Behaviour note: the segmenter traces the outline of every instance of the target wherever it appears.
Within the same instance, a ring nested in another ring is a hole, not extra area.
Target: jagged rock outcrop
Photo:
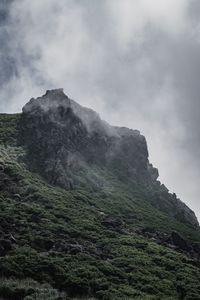
[[[161,244],[176,250],[183,252],[192,257],[196,257],[199,258],[200,256],[200,247],[199,243],[194,243],[190,241],[189,241],[177,232],[175,231],[170,232],[172,233],[165,233],[160,231],[153,228],[146,227],[137,233],[141,234],[147,238],[152,240],[159,244]]]
[[[145,184],[150,184],[157,179],[158,173],[148,162],[148,152],[145,138],[138,131],[125,128],[114,127],[101,120],[98,114],[92,110],[81,106],[74,101],[69,99],[63,92],[61,88],[57,90],[49,91],[42,97],[36,99],[32,99],[24,106],[22,117],[20,123],[20,143],[26,146],[28,153],[30,169],[38,171],[53,184],[57,184],[65,188],[79,185],[77,174],[85,171],[95,166],[108,169],[116,174],[120,177],[128,178],[134,182],[139,182]],[[91,171],[91,174],[87,174],[89,181],[93,182],[93,175]]]
[[[111,126],[100,118],[98,114],[92,110],[81,106],[77,103],[66,96],[61,88],[56,90],[47,91],[45,95],[36,99],[32,99],[24,106],[22,115],[19,121],[19,135],[18,140],[19,144],[26,148],[27,155],[26,162],[31,170],[39,173],[48,180],[50,184],[58,185],[66,189],[70,189],[86,185],[98,188],[102,187],[103,181],[102,176],[97,175],[105,172],[126,183],[128,182],[133,186],[139,185],[150,191],[151,201],[154,206],[182,222],[188,223],[194,227],[198,227],[198,223],[194,213],[184,204],[169,193],[167,189],[157,181],[158,175],[158,171],[149,163],[147,146],[145,138],[138,130],[132,130],[127,128]]]

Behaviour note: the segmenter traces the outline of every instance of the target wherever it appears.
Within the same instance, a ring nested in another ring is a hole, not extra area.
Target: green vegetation
[[[35,281],[31,279],[19,280],[17,280],[13,278],[8,279],[4,278],[1,278],[0,285],[0,292],[1,296],[6,297],[17,300],[17,299],[32,300],[36,299],[51,300],[55,300],[60,298],[61,297],[65,297],[65,294],[57,291],[47,284],[39,284]]]
[[[17,126],[16,126],[18,118],[19,118],[20,114],[0,114],[0,143],[7,144],[13,144],[15,141],[16,140]]]
[[[191,300],[200,299],[200,264],[197,258],[191,257],[170,248],[142,235],[141,230],[147,227],[154,228],[167,234],[175,230],[191,241],[200,241],[200,232],[169,217],[152,206],[148,200],[148,194],[139,189],[135,190],[111,177],[102,173],[108,183],[103,190],[92,190],[88,188],[70,191],[51,186],[39,176],[28,171],[22,161],[24,150],[14,144],[16,132],[16,123],[18,116],[1,115],[0,120],[1,127],[0,132],[0,265],[0,297],[7,299],[43,300],[48,299],[102,299],[106,300],[131,299],[152,300],[156,299],[171,300],[178,299]],[[109,218],[115,221],[105,221]]]

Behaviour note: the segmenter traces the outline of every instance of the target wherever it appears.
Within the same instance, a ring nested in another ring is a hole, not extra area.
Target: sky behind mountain
[[[160,178],[172,192],[176,192],[179,197],[194,210],[200,219],[199,183],[200,175],[200,161],[199,157],[200,139],[200,128],[199,124],[200,112],[200,2],[195,0],[43,0],[1,0],[0,8],[0,112],[18,112],[30,98],[40,96],[48,89],[63,87],[67,95],[81,104],[92,108],[101,114],[102,118],[114,125],[126,126],[139,129],[147,138],[151,162],[159,168]]]

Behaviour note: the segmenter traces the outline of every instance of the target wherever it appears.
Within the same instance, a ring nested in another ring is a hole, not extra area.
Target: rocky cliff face
[[[114,127],[101,120],[98,114],[92,110],[81,106],[77,103],[69,98],[64,94],[62,88],[57,90],[47,91],[45,95],[36,99],[32,99],[24,106],[22,115],[19,122],[19,143],[25,147],[27,152],[26,162],[31,170],[37,172],[49,181],[49,184],[58,185],[66,189],[71,189],[80,187],[86,179],[88,185],[98,188],[102,185],[101,179],[94,179],[94,172],[103,171],[126,183],[130,183],[133,187],[140,185],[149,193],[153,205],[183,222],[188,223],[195,227],[199,225],[194,214],[190,209],[174,196],[168,193],[167,189],[157,181],[158,175],[158,171],[149,163],[147,146],[145,138],[139,131],[121,127]]]
[[[56,184],[68,189],[79,185],[78,181],[72,178],[80,171],[96,166],[103,169],[107,169],[117,175],[138,183],[149,184],[153,183],[158,177],[158,171],[149,164],[147,147],[145,138],[138,131],[125,128],[114,127],[101,120],[98,114],[92,110],[81,106],[77,103],[66,96],[61,89],[58,90],[48,91],[42,98],[32,99],[24,106],[21,121],[20,139],[21,143],[25,145],[31,158],[28,163],[32,169],[37,170],[53,184]]]

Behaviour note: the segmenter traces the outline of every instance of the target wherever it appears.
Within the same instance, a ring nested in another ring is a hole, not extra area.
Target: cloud
[[[175,0],[177,1],[169,0],[168,1],[162,0],[134,0],[136,1],[128,0],[107,0],[107,5],[109,10],[111,14],[111,18],[113,22],[113,27],[115,28],[117,37],[119,38],[120,42],[126,46],[132,42],[136,36],[141,37],[143,30],[150,25],[154,25],[171,34],[176,34],[185,27],[185,12],[187,1],[185,0]]]
[[[102,117],[110,123],[140,129],[147,138],[148,142],[151,161],[159,168],[161,180],[174,192],[200,215],[200,206],[198,202],[199,189],[198,184],[200,173],[199,162],[200,132],[199,126],[200,104],[199,98],[200,90],[199,84],[200,72],[200,25],[199,21],[200,11],[200,6],[197,0],[105,0],[101,1],[95,0],[33,0],[15,0],[0,8],[0,40],[1,44],[0,61],[0,66],[3,71],[0,76],[0,111],[20,111],[22,106],[32,97],[40,96],[47,89],[63,87],[67,94],[81,104],[91,107],[101,113]]]

